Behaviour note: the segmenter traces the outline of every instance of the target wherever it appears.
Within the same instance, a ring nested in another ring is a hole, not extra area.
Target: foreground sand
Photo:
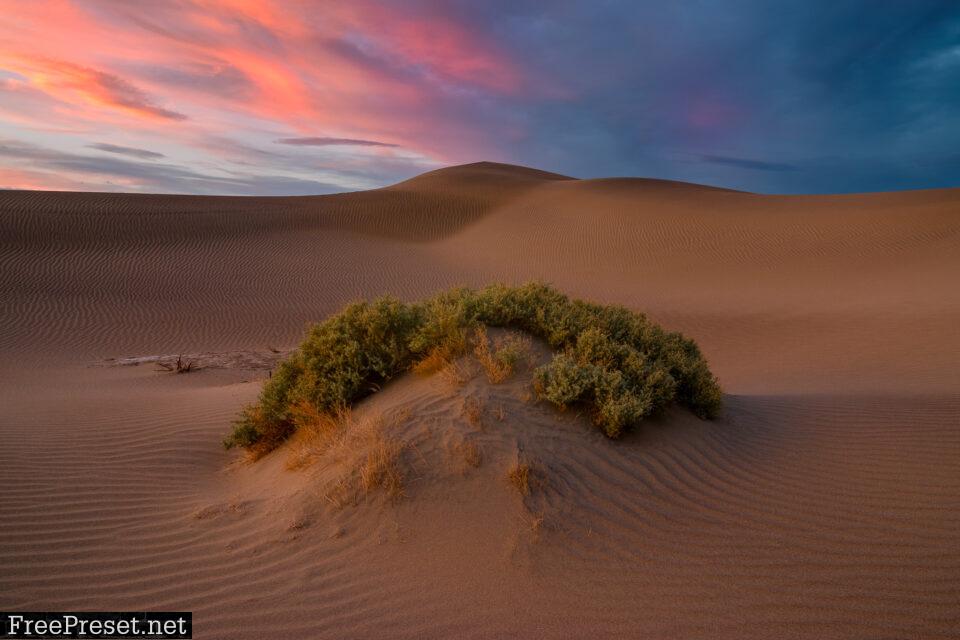
[[[385,190],[310,198],[214,198],[0,191],[0,609],[192,609],[197,637],[379,637],[621,634],[646,637],[950,638],[960,631],[960,190],[822,197],[770,197],[657,181],[622,179],[578,181],[513,166],[477,164],[434,172]],[[608,443],[571,416],[558,417],[519,399],[520,391],[469,382],[471,392],[506,408],[507,419],[473,430],[457,412],[463,395],[438,395],[431,379],[403,381],[372,402],[411,406],[440,438],[424,455],[442,454],[466,437],[484,444],[484,464],[474,471],[425,474],[396,506],[373,499],[353,508],[329,509],[304,473],[286,471],[279,459],[239,468],[218,444],[240,406],[255,397],[263,372],[233,365],[182,376],[155,373],[152,366],[104,366],[104,359],[203,352],[267,354],[296,344],[304,326],[355,298],[390,293],[412,300],[449,285],[544,279],[573,295],[630,305],[698,340],[728,394],[723,419],[707,424],[677,411],[622,442]],[[536,500],[521,500],[502,477],[518,447],[534,453],[549,469],[550,485]],[[543,512],[545,526],[531,531],[529,514]]]

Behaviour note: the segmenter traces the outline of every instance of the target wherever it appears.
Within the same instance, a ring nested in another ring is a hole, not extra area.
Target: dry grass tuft
[[[340,478],[322,494],[323,499],[332,506],[334,510],[340,511],[346,506],[355,502],[355,492],[351,488],[344,478]]]
[[[531,477],[531,467],[528,463],[520,462],[516,462],[508,471],[507,477],[511,484],[524,496],[530,495]]]
[[[429,352],[427,356],[415,363],[412,369],[415,373],[422,375],[428,375],[444,369],[452,363],[443,352],[442,350],[435,348]]]
[[[509,468],[507,474],[507,478],[520,494],[525,497],[530,495],[534,489],[543,487],[545,483],[545,476],[542,468],[534,462],[518,458],[514,465]]]
[[[463,399],[462,414],[471,425],[477,428],[483,429],[483,423],[484,409],[483,404],[479,397],[471,395]]]
[[[460,361],[451,361],[439,371],[440,378],[451,392],[455,392],[470,380],[474,376],[474,372],[468,364]]]
[[[494,413],[495,416],[498,422],[503,422],[506,417],[506,413],[503,404],[499,404],[497,408]]]
[[[383,489],[391,499],[398,499],[404,496],[404,478],[399,463],[400,458],[405,448],[403,443],[388,439],[378,430],[373,430],[370,435],[371,439],[366,457],[360,469],[360,476],[361,486],[365,494],[369,494],[379,489]]]
[[[284,432],[277,432],[268,437],[264,437],[252,445],[245,448],[245,453],[244,460],[247,462],[255,462],[273,451],[282,444],[289,434]],[[248,410],[248,414],[255,417],[260,415],[262,411],[260,407],[253,407]]]
[[[450,366],[467,351],[468,344],[466,330],[461,328],[448,333],[442,341],[431,349],[426,356],[413,365],[412,369],[415,373],[426,375],[441,371]]]
[[[402,458],[407,446],[403,441],[390,437],[388,433],[409,417],[409,412],[399,412],[388,416],[374,415],[358,419],[350,410],[345,408],[332,415],[318,411],[311,405],[305,403],[296,407],[292,418],[299,425],[290,443],[290,454],[286,463],[287,470],[302,469],[322,461],[326,464],[339,466],[341,473],[321,496],[337,510],[357,501],[361,497],[382,490],[393,500],[404,496],[404,475]]]
[[[257,445],[249,447],[243,452],[243,456],[237,461],[241,464],[252,463],[257,461],[273,451],[273,449],[269,446],[258,443]]]
[[[492,348],[485,326],[481,325],[475,329],[475,347],[474,352],[485,372],[489,381],[493,384],[500,384],[510,377],[518,366],[523,363],[529,364],[532,352],[531,339],[524,334],[512,332],[495,340]]]
[[[290,452],[285,466],[289,470],[297,470],[313,465],[322,457],[353,422],[353,417],[349,408],[342,408],[331,414],[318,411],[314,405],[302,401],[291,410],[292,418],[297,428],[290,440]]]
[[[478,468],[482,465],[483,459],[483,454],[481,448],[476,443],[465,441],[458,448],[459,451],[466,465],[473,468]]]

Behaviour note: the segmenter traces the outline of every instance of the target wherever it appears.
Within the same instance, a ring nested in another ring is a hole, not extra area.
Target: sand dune
[[[663,181],[634,179],[576,180],[520,167],[483,163],[435,171],[383,190],[298,198],[230,198],[0,191],[0,609],[193,610],[197,637],[466,637],[610,635],[699,638],[947,638],[960,636],[960,245],[960,190],[829,196],[766,196]],[[728,394],[722,419],[705,423],[679,410],[620,442],[608,442],[576,417],[523,401],[520,379],[495,388],[478,376],[453,393],[428,376],[403,378],[358,408],[359,413],[408,408],[417,419],[405,426],[424,456],[402,502],[392,505],[378,498],[337,510],[325,502],[315,475],[284,469],[284,451],[252,465],[235,465],[219,443],[241,405],[255,398],[263,370],[215,367],[179,377],[142,366],[100,366],[106,358],[289,348],[297,343],[307,322],[320,319],[349,300],[389,293],[411,300],[452,285],[545,279],[571,295],[630,305],[698,341]],[[503,478],[519,449],[543,462],[549,479],[543,490],[523,500]],[[470,394],[506,413],[481,428],[463,421],[461,405]],[[477,442],[485,454],[480,468],[460,469],[450,460],[463,441]]]

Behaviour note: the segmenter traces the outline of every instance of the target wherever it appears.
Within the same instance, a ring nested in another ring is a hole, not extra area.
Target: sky
[[[255,195],[318,194],[381,187],[442,166],[485,160],[522,164],[577,177],[638,176],[688,181],[764,193],[834,193],[960,186],[960,3],[956,0],[691,0],[663,1],[409,0],[402,2],[275,0],[0,0],[0,188]]]

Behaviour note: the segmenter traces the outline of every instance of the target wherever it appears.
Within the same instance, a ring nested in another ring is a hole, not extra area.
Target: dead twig
[[[173,372],[178,374],[187,373],[199,370],[201,368],[194,365],[194,361],[192,360],[184,362],[182,354],[177,357],[175,364],[170,364],[158,361],[155,364],[164,370],[169,372]]]

